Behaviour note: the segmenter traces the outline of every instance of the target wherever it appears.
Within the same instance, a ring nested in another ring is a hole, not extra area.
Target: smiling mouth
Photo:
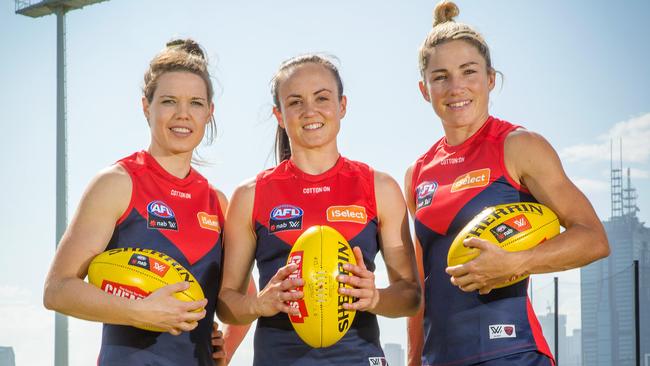
[[[462,101],[446,104],[450,109],[460,109],[468,105],[473,101],[470,100],[466,100]]]
[[[324,123],[320,122],[313,122],[315,123],[311,123],[304,126],[301,128],[308,130],[315,130],[320,128],[324,126]]]
[[[171,127],[170,130],[171,131],[178,134],[189,134],[193,131],[188,128],[184,127]]]

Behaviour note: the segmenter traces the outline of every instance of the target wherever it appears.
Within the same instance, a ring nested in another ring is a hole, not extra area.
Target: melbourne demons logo
[[[431,205],[433,198],[438,187],[438,182],[433,182],[426,181],[419,184],[416,188],[416,211],[424,207]]]
[[[147,222],[148,228],[152,229],[156,229],[173,230],[177,231],[178,227],[174,213],[172,209],[168,205],[161,201],[156,200],[149,203],[147,206],[148,217]]]
[[[296,206],[285,204],[283,204],[272,209],[270,213],[269,230],[270,233],[289,230],[301,230],[302,224],[303,210]]]

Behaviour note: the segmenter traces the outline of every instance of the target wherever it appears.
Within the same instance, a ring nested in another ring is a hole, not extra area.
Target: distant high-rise
[[[15,356],[12,347],[8,347],[0,346],[0,366],[15,366]]]
[[[385,356],[389,366],[405,366],[405,355],[404,350],[400,344],[392,343],[386,343],[383,348],[384,350]]]
[[[627,188],[623,188],[622,168],[612,168],[611,180],[612,192],[612,215],[609,220],[603,222],[609,241],[611,252],[609,257],[591,264],[581,269],[582,361],[584,365],[595,366],[634,366],[636,353],[635,340],[634,276],[633,261],[639,260],[640,293],[640,345],[641,365],[647,365],[650,360],[650,230],[637,218],[636,190],[631,187],[629,168],[627,172]]]

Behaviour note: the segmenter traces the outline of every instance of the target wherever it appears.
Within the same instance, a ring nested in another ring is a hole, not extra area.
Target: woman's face
[[[159,77],[157,86],[150,103],[143,96],[143,110],[150,126],[152,139],[151,144],[151,153],[155,152],[167,154],[190,153],[198,146],[204,135],[206,126],[213,112],[214,107],[212,102],[208,100],[206,84],[201,77],[189,72],[166,72]]]
[[[336,147],[336,137],[340,128],[340,120],[345,116],[346,108],[346,100],[345,95],[339,99],[337,84],[333,73],[323,66],[313,63],[307,63],[294,68],[285,79],[280,82],[278,89],[280,108],[274,107],[274,113],[280,126],[285,129],[290,141],[292,151],[294,154],[296,149],[311,149],[327,147]]]
[[[489,115],[488,109],[489,95],[495,84],[495,74],[493,70],[488,71],[485,60],[476,47],[463,40],[453,40],[437,46],[430,51],[428,63],[424,76],[424,80],[420,82],[420,89],[424,98],[432,105],[436,113],[441,119],[444,125],[451,127],[459,127],[478,126],[482,125]]]

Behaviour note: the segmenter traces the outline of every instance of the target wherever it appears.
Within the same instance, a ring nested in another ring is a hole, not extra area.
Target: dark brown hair
[[[155,92],[157,88],[160,76],[168,72],[189,72],[202,78],[206,85],[208,101],[210,104],[214,95],[214,90],[208,69],[208,63],[204,51],[198,43],[191,39],[176,39],[167,43],[165,48],[152,59],[148,69],[144,75],[143,93],[146,99],[151,103]],[[206,140],[208,144],[213,142],[216,131],[216,123],[212,114],[206,133]]]
[[[287,60],[282,63],[270,82],[271,86],[271,90],[274,106],[281,111],[281,104],[279,98],[279,86],[296,68],[307,63],[311,63],[323,66],[332,73],[337,85],[338,98],[341,100],[343,93],[343,83],[338,69],[331,60],[324,56],[317,54],[306,54],[293,57]],[[284,128],[277,125],[275,144],[274,148],[276,152],[276,164],[291,157],[290,141]]]

